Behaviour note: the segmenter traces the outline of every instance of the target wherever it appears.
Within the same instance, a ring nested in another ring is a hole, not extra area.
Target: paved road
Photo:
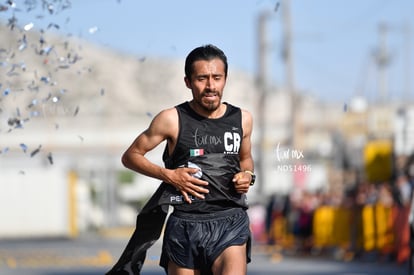
[[[75,240],[54,238],[55,239],[15,240],[0,240],[0,275],[103,275],[117,259],[127,242],[125,238],[104,237],[95,235],[81,237]],[[272,274],[295,275],[333,275],[338,274],[351,275],[408,275],[407,265],[400,266],[394,263],[381,263],[373,261],[357,261],[349,262],[335,261],[326,257],[284,257],[279,254],[271,253],[262,247],[254,246],[253,251],[253,261],[249,266],[248,275],[268,275]],[[149,251],[142,275],[158,275],[165,274],[158,265],[160,250],[160,244],[158,241]]]

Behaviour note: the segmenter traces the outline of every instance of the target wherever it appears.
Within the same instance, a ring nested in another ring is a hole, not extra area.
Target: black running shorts
[[[171,214],[167,222],[164,234],[163,245],[160,262],[160,266],[164,267],[167,272],[169,259],[179,266],[191,269],[198,269],[207,274],[211,273],[211,267],[216,258],[228,247],[247,243],[246,248],[246,253],[247,263],[251,262],[251,234],[249,226],[249,218],[245,210],[238,208],[207,214],[193,214],[180,212]]]

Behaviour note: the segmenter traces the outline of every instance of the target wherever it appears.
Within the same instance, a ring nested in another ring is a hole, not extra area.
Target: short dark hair
[[[193,63],[199,60],[207,60],[207,61],[211,60],[215,58],[219,58],[224,64],[225,68],[225,77],[227,77],[228,67],[227,58],[223,51],[217,47],[211,44],[207,44],[196,48],[191,51],[188,55],[185,61],[185,76],[189,79],[191,79],[191,76],[193,72]]]

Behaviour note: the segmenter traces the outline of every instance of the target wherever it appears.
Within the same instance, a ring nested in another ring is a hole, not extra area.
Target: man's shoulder
[[[171,108],[164,109],[158,113],[155,117],[153,121],[157,123],[161,123],[165,125],[165,123],[171,124],[176,122],[178,115],[177,116],[177,111],[175,107],[171,107]]]
[[[242,114],[243,116],[247,116],[251,117],[252,115],[250,111],[246,109],[241,109]]]
[[[241,112],[241,108],[240,107],[233,104],[227,102],[223,102],[224,106],[225,104],[227,109],[226,113],[229,114],[236,114]]]
[[[190,108],[189,103],[190,102],[186,101],[184,102],[183,102],[175,106],[173,109],[180,110],[189,110]]]
[[[172,107],[167,108],[160,111],[158,115],[163,114],[170,114],[177,113],[177,109],[181,108],[185,108],[188,104],[188,102],[186,101],[184,102],[183,102],[179,104],[175,105]]]
[[[173,107],[165,109],[158,113],[160,114],[157,115],[162,116],[169,116],[173,115],[177,113],[177,111],[176,107]]]
[[[239,106],[226,102],[223,103],[225,104],[231,109],[235,111],[240,111],[242,115],[251,117],[251,112],[246,109],[243,108]]]

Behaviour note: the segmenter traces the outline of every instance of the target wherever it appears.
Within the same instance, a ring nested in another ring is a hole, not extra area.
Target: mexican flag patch
[[[199,156],[204,155],[204,149],[190,149],[190,156]]]

